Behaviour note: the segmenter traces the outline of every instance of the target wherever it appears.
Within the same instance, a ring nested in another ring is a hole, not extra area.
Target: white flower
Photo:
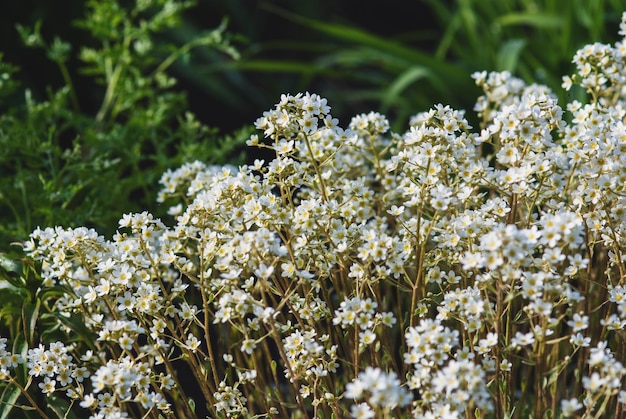
[[[572,328],[574,332],[578,332],[587,328],[588,327],[588,323],[589,317],[585,315],[582,315],[578,313],[574,313],[573,318],[566,323]]]
[[[570,417],[574,415],[576,411],[584,407],[583,406],[577,399],[570,399],[568,400],[562,400],[561,403],[561,414],[565,417]]]
[[[361,404],[351,406],[351,414],[352,418],[359,419],[369,419],[374,417],[375,413],[367,403],[359,403]]]
[[[516,336],[511,339],[511,343],[513,347],[525,346],[533,344],[536,341],[532,332],[526,333],[516,332]]]
[[[590,346],[591,341],[591,337],[585,337],[580,333],[575,333],[577,334],[571,336],[570,339],[570,343],[576,347],[586,347]]]
[[[241,346],[241,351],[246,353],[248,354],[252,354],[252,352],[256,347],[256,341],[251,339],[244,339]]]
[[[48,396],[51,394],[55,391],[56,381],[54,380],[49,377],[45,377],[43,382],[39,383],[39,387],[44,394]]]
[[[86,394],[80,404],[80,406],[84,408],[90,408],[95,406],[97,402],[97,401],[96,397],[92,394]]]
[[[606,383],[606,379],[602,378],[596,371],[589,377],[583,377],[583,388],[588,391],[592,393],[598,392],[601,388]]]
[[[198,338],[191,333],[189,333],[185,342],[185,347],[195,353],[200,346],[201,342]]]
[[[474,252],[465,252],[463,256],[461,257],[460,261],[462,265],[463,270],[469,270],[482,267],[484,261],[484,257],[482,254]]]

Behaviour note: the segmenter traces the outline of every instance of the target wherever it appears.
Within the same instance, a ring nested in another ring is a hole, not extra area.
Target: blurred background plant
[[[246,36],[249,42],[242,51],[242,59],[235,62],[217,62],[211,66],[199,66],[197,76],[211,95],[219,92],[208,85],[216,83],[216,77],[202,77],[201,74],[228,74],[231,84],[219,83],[220,89],[237,93],[224,102],[227,109],[265,109],[277,94],[307,90],[317,92],[334,104],[333,113],[345,121],[356,113],[377,110],[387,115],[400,130],[410,116],[439,102],[470,111],[479,92],[469,75],[475,71],[509,71],[528,82],[545,84],[566,99],[560,88],[561,76],[572,72],[571,58],[577,49],[590,42],[613,42],[617,40],[617,27],[625,4],[618,0],[573,0],[565,2],[557,0],[419,0],[411,2],[391,0],[382,7],[378,2],[316,2],[314,6],[305,2],[270,1],[254,2],[217,0],[203,6],[230,17],[233,30]],[[569,92],[583,101],[583,92]]]
[[[1,69],[0,164],[3,182],[0,192],[0,231],[3,249],[12,240],[25,238],[35,227],[56,225],[93,227],[108,235],[115,231],[119,217],[123,212],[144,210],[154,205],[158,180],[164,171],[194,159],[222,163],[236,153],[236,139],[228,141],[203,124],[189,111],[185,92],[176,89],[177,81],[170,71],[170,66],[199,48],[212,48],[232,59],[238,56],[236,50],[230,46],[224,22],[216,28],[195,32],[192,37],[176,43],[170,41],[168,34],[181,25],[183,11],[193,6],[193,2],[180,2],[168,0],[144,0],[127,7],[116,0],[86,2],[84,17],[73,22],[80,31],[68,42],[58,36],[50,37],[43,34],[47,19],[37,21],[33,26],[14,24],[24,45],[47,57],[54,67],[31,67],[19,62],[20,68],[4,60]],[[53,72],[61,78],[47,76]]]

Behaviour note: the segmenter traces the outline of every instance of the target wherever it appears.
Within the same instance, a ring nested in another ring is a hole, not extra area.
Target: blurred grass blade
[[[511,39],[503,44],[498,52],[496,65],[498,71],[509,71],[514,74],[518,65],[520,56],[527,43],[526,39]]]
[[[311,73],[332,74],[335,72],[311,63],[293,61],[279,60],[247,60],[238,62],[230,63],[226,66],[242,70],[247,70],[278,73],[289,73],[306,74]]]
[[[432,78],[432,73],[428,68],[421,66],[416,66],[408,69],[398,77],[396,79],[388,88],[384,95],[382,103],[382,113],[387,112],[390,105],[396,101],[405,89],[415,82],[425,77]]]
[[[438,59],[443,59],[453,45],[455,41],[455,37],[461,26],[461,18],[459,13],[456,13],[452,18],[448,20],[448,24],[443,34],[440,39],[439,44],[435,53],[435,57]]]
[[[564,23],[564,18],[561,16],[544,13],[540,14],[536,13],[509,13],[498,18],[495,22],[496,23],[502,26],[521,25],[527,25],[539,28],[552,29],[558,29],[563,27]]]
[[[318,21],[294,14],[273,6],[266,4],[265,8],[290,20],[294,21],[340,40],[352,42],[361,46],[367,46],[401,58],[411,64],[417,64],[431,68],[435,71],[433,74],[437,74],[449,81],[459,81],[467,79],[467,74],[462,70],[439,59],[434,58],[432,55],[420,52],[394,41],[389,40],[358,28],[344,25]]]

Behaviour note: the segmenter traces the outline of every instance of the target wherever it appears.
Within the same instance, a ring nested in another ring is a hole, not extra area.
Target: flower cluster
[[[370,298],[363,300],[357,297],[351,299],[342,301],[339,307],[335,312],[335,316],[333,319],[333,324],[340,325],[343,330],[353,325],[358,331],[358,341],[360,346],[364,346],[369,345],[375,342],[376,338],[374,331],[379,322],[391,328],[396,321],[392,312],[380,313],[376,313],[375,310],[378,304]]]
[[[69,353],[68,349],[62,342],[56,342],[51,344],[47,350],[41,343],[38,347],[29,349],[26,359],[29,375],[36,377],[43,377],[43,382],[38,384],[42,392],[47,395],[51,394],[56,390],[57,382],[59,387],[68,389],[68,396],[74,398],[78,398],[81,394],[75,391],[76,388],[80,389],[84,378],[89,376],[85,367],[79,367],[74,363],[74,359]],[[19,355],[13,354],[17,357],[19,363]],[[15,360],[11,365],[15,367]]]
[[[11,352],[7,350],[6,346],[7,338],[0,338],[0,380],[6,380],[10,378],[10,369],[17,367],[21,363],[24,361],[20,354],[16,354]]]
[[[364,371],[360,372],[355,379],[346,385],[345,398],[354,399],[367,398],[367,404],[360,404],[352,407],[352,415],[358,416],[354,413],[359,411],[363,418],[369,412],[373,412],[370,407],[382,407],[386,409],[392,409],[398,406],[405,406],[410,403],[411,397],[407,389],[401,386],[401,383],[394,372],[386,373],[382,372],[379,368],[367,367]]]
[[[292,383],[299,382],[301,386],[299,390],[302,397],[307,398],[312,395],[314,396],[313,404],[316,405],[326,400],[329,393],[321,379],[337,372],[338,365],[337,358],[337,344],[326,349],[321,342],[328,342],[329,335],[321,336],[318,341],[314,328],[303,332],[297,330],[282,340],[288,362],[285,372],[285,377]]]
[[[474,406],[487,412],[491,411],[490,397],[484,381],[485,373],[482,367],[474,363],[475,353],[481,354],[489,351],[489,348],[497,344],[497,337],[492,334],[481,340],[478,346],[459,350],[459,331],[443,326],[439,320],[423,319],[418,326],[409,328],[405,336],[409,351],[404,354],[405,363],[412,365],[413,369],[409,375],[408,385],[410,389],[420,391],[423,400],[417,402],[413,413],[415,417],[434,415],[433,417],[450,417],[463,414],[466,408]]]
[[[71,345],[51,343],[13,354],[0,339],[0,380],[19,389],[25,402],[37,403],[30,390],[33,381],[45,396],[65,397],[95,417],[151,416],[290,417],[461,417],[469,415],[573,416],[598,417],[607,412],[626,413],[626,341],[626,137],[624,93],[626,82],[622,43],[584,47],[574,58],[580,74],[566,79],[565,88],[576,82],[590,93],[590,103],[569,102],[566,113],[546,86],[527,85],[507,72],[474,74],[483,92],[476,105],[479,128],[474,130],[462,112],[440,104],[413,117],[406,133],[392,133],[386,117],[374,112],[355,116],[344,130],[332,116],[326,99],[314,94],[283,95],[279,103],[255,122],[262,134],[251,136],[248,145],[269,149],[276,157],[237,167],[210,167],[198,161],[164,173],[159,199],[175,221],[161,221],[147,212],[122,216],[119,232],[109,241],[88,228],[45,228],[34,231],[23,249],[42,264],[43,288],[56,291],[46,304],[62,321],[55,335],[81,334]],[[26,363],[27,378],[15,373],[21,363]],[[621,31],[626,36],[626,13]]]

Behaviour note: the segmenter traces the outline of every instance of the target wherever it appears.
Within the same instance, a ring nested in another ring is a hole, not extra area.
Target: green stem
[[[300,393],[300,388],[299,381],[290,365],[289,360],[287,356],[281,343],[282,341],[280,334],[276,328],[271,318],[267,323],[269,327],[270,331],[274,338],[276,343],[277,348],[284,363],[294,386],[295,392],[295,396],[299,407],[304,418],[309,419],[305,404]]]
[[[70,102],[71,100],[73,110],[78,113],[80,110],[80,108],[75,88],[68,70],[67,67],[63,61],[56,61],[61,73],[63,79],[69,89],[70,97]]]
[[[201,39],[195,39],[185,44],[178,49],[172,53],[164,60],[161,63],[152,73],[150,76],[153,77],[158,74],[163,72],[182,56],[188,52],[192,49],[197,46],[204,45],[205,41]]]
[[[380,164],[380,157],[375,147],[374,138],[376,137],[371,135],[369,137],[369,142],[370,150],[372,154],[374,161],[373,161],[376,171],[376,172],[379,177],[381,182],[382,182],[383,176],[384,176],[382,168]]]
[[[49,419],[49,416],[45,414],[45,413],[38,405],[25,388],[20,385],[14,378],[9,376],[9,382],[15,385],[25,397],[29,402],[31,405],[43,419]]]
[[[569,175],[565,186],[562,192],[562,196],[566,196],[568,190],[576,170],[578,165],[578,163],[576,163],[572,166],[571,170],[570,175]]]
[[[542,383],[545,371],[545,336],[543,336],[539,339],[537,346],[535,375],[535,417],[539,418],[544,417],[546,409],[545,402],[545,394],[542,387]],[[545,319],[541,319],[542,327],[542,331],[546,331]]]
[[[129,36],[125,36],[122,43],[122,53],[116,63],[113,71],[108,78],[108,81],[103,102],[96,116],[96,121],[103,121],[110,109],[114,101],[115,93],[118,84],[125,64],[123,57],[124,53],[128,51],[131,40]],[[107,71],[107,75],[109,75],[109,71]]]
[[[210,319],[209,317],[210,313],[209,302],[207,297],[204,274],[205,276],[204,255],[204,246],[201,246],[200,251],[200,282],[199,287],[203,303],[203,326],[207,348],[208,356],[211,367],[214,382],[217,386],[220,381],[218,375],[216,362],[215,364],[214,354],[211,341],[210,328]]]
[[[159,350],[160,353],[167,372],[174,381],[176,388],[181,398],[183,399],[181,404],[183,409],[189,417],[195,417],[189,406],[188,401],[189,400],[185,393],[184,388],[179,379],[175,369],[168,357],[168,355],[161,350]],[[203,394],[207,402],[207,405],[212,407],[210,395],[207,393],[206,386],[200,385]],[[192,369],[197,380],[199,374],[197,365],[193,365]],[[175,407],[180,408],[178,402]],[[194,355],[190,355],[190,360]],[[201,379],[198,383],[202,384]],[[213,409],[213,413],[217,412]],[[212,389],[208,391],[214,390]]]
[[[306,146],[308,151],[311,158],[311,163],[312,163],[316,173],[320,182],[321,194],[323,198],[324,202],[328,203],[329,201],[324,180],[321,173],[320,168],[315,159],[311,148],[308,136],[304,133],[303,133]]]
[[[116,87],[122,72],[122,67],[121,63],[118,63],[107,85],[103,102],[96,116],[96,121],[103,121],[112,104],[115,92]]]
[[[496,366],[495,385],[496,417],[503,417],[504,407],[504,397],[502,393],[500,385],[501,379],[501,368],[502,354],[500,345],[496,345],[495,350]],[[495,332],[498,339],[501,335],[502,331],[501,324],[501,320],[503,312],[503,286],[499,277],[496,283],[496,311],[494,320]],[[505,379],[501,381],[505,384]]]

